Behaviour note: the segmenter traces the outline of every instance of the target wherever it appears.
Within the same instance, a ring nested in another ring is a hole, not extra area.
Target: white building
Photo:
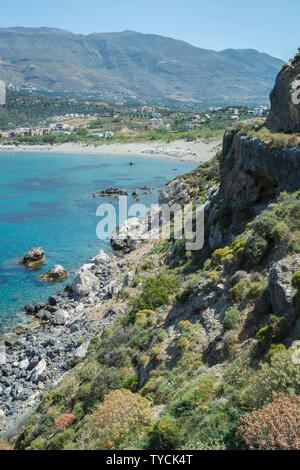
[[[164,122],[163,119],[160,119],[154,118],[150,120],[150,125],[153,127],[160,127],[164,126]]]
[[[239,110],[236,108],[230,108],[226,111],[226,115],[227,114],[234,116],[239,116]]]
[[[254,107],[253,114],[256,116],[262,116],[263,112],[263,111],[262,107],[256,107],[255,109]]]

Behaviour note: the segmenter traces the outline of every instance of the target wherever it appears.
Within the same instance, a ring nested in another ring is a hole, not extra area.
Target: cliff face
[[[267,128],[272,131],[277,132],[295,132],[300,131],[300,102],[299,97],[300,93],[300,52],[289,63],[284,65],[279,73],[274,87],[270,95],[271,105],[271,110],[267,120]]]
[[[246,204],[262,205],[273,199],[283,190],[292,191],[299,188],[300,174],[300,147],[286,148],[279,151],[271,151],[261,141],[237,134],[233,131],[226,133],[224,137],[223,149],[220,160],[221,187],[220,191],[224,199]]]

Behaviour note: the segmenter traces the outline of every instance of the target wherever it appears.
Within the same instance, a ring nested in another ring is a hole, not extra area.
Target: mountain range
[[[32,28],[14,27],[12,28],[0,28],[0,79],[21,88],[32,87],[42,91],[76,94],[97,94],[101,97],[119,97],[142,101],[165,102],[169,101],[182,102],[195,102],[200,105],[247,104],[266,104],[275,78],[283,63],[281,60],[253,49],[227,49],[220,52],[199,48],[182,41],[162,36],[128,31],[116,33],[98,33],[87,35],[75,34],[65,30],[50,28]]]

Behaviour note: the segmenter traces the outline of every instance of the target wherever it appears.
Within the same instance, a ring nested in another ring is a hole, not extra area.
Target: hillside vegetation
[[[206,246],[201,252],[187,252],[181,239],[148,244],[142,265],[137,266],[132,261],[133,283],[113,298],[107,309],[121,302],[124,312],[103,335],[92,340],[86,357],[71,364],[72,368],[56,388],[43,394],[37,410],[28,418],[26,426],[11,444],[17,449],[41,450],[110,449],[300,449],[299,418],[300,367],[294,360],[296,350],[293,341],[299,337],[300,241],[300,191],[284,192],[256,215],[254,206],[248,211],[242,211],[243,218],[237,225],[218,191],[219,177],[217,157],[210,162],[168,184],[168,189],[179,183],[184,191],[185,202],[202,203],[210,192],[206,213]],[[231,234],[231,243],[215,250],[207,242],[216,220],[220,224],[225,235]],[[280,304],[276,294],[279,287],[289,292],[288,309]],[[272,284],[273,274],[283,264],[285,285]]]

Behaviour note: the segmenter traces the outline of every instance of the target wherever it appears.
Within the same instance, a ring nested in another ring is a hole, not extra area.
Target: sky
[[[0,27],[22,26],[31,27],[45,26],[66,29],[75,33],[88,34],[95,32],[115,32],[128,30],[161,35],[183,40],[195,46],[215,50],[222,50],[228,48],[253,48],[279,58],[286,60],[294,56],[300,44],[299,32],[300,0],[147,0],[50,0],[15,0],[11,2],[1,2],[0,13]]]

